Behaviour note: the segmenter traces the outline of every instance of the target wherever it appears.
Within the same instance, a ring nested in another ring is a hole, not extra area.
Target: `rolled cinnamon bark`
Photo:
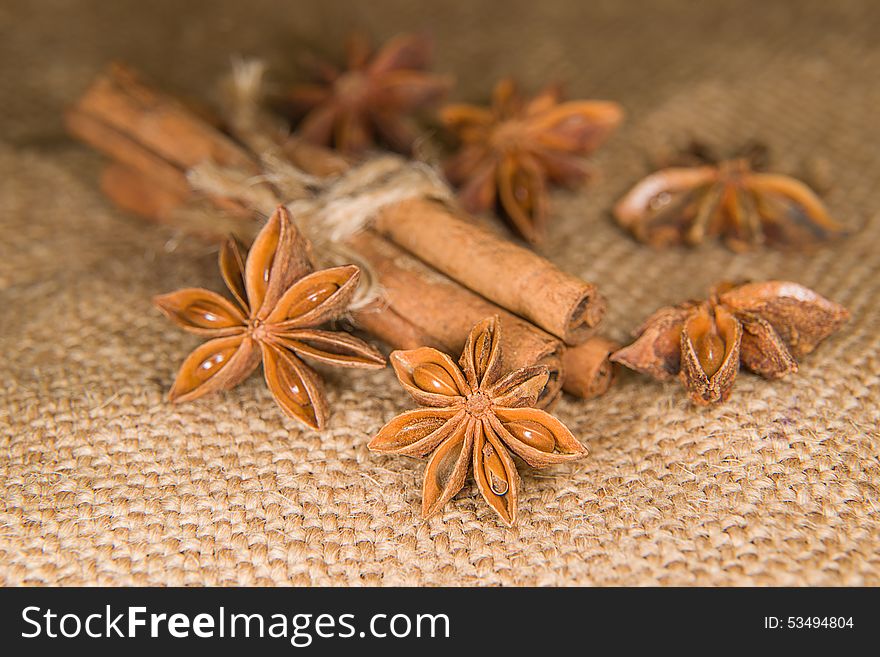
[[[307,142],[296,136],[290,136],[280,144],[281,151],[290,162],[304,171],[316,176],[325,177],[340,174],[352,166],[351,160],[336,152],[320,146]]]
[[[65,114],[65,123],[69,133],[103,153],[122,166],[106,168],[102,184],[103,191],[124,208],[165,223],[175,223],[171,218],[173,209],[198,199],[187,179],[186,169],[206,161],[216,161],[257,173],[258,167],[255,158],[201,116],[174,98],[155,91],[139,80],[136,74],[118,63],[107,68]],[[230,215],[250,219],[253,213],[235,199],[211,196],[210,202]],[[194,231],[205,236],[207,228]]]
[[[575,347],[570,347],[565,350],[563,357],[565,376],[563,387],[565,391],[575,396],[585,399],[590,399],[603,395],[614,382],[616,367],[609,359],[610,354],[619,349],[621,345],[611,340],[601,336],[594,336],[582,344]]]
[[[162,223],[168,223],[175,209],[186,203],[190,195],[187,189],[182,192],[150,178],[144,173],[125,164],[113,163],[104,168],[100,183],[103,193],[123,209],[153,218]]]
[[[135,142],[151,154],[178,169],[185,170],[209,160],[223,166],[233,166],[257,172],[258,168],[255,160],[250,154],[206,120],[181,102],[170,96],[157,91],[140,80],[136,73],[121,64],[111,64],[65,114],[68,131],[86,142],[116,158],[134,164],[123,159],[128,150],[110,146],[112,132],[126,140]]]
[[[497,236],[460,217],[442,202],[419,198],[384,207],[373,220],[372,228],[385,237],[442,273],[494,303],[528,320],[563,340],[567,344],[579,344],[589,339],[604,315],[606,305],[596,286],[559,270],[555,265],[535,253]],[[324,170],[340,171],[345,168],[338,156],[318,147],[291,140],[285,146],[285,155],[311,174]]]
[[[95,148],[111,158],[129,167],[148,176],[170,194],[185,200],[193,194],[183,170],[148,149],[132,135],[126,132],[121,132],[92,116],[72,108],[65,115],[66,127],[72,135]]]
[[[353,324],[395,349],[409,350],[425,346],[429,346],[445,351],[450,348],[420,329],[389,306],[385,300],[381,299],[364,308],[350,312]]]
[[[456,283],[370,231],[364,231],[350,241],[350,245],[372,268],[382,289],[381,305],[354,312],[354,322],[365,327],[377,328],[377,322],[384,326],[381,337],[397,348],[411,348],[412,342],[418,339],[454,355],[460,352],[472,327],[486,317],[497,314],[502,317],[502,351],[506,370],[537,364],[546,365],[550,371],[550,379],[539,401],[544,407],[559,398],[564,377],[562,354],[564,347],[560,341],[532,324],[500,308]],[[393,316],[369,317],[370,313],[384,313],[388,311],[407,319],[408,325],[394,326]]]
[[[206,240],[220,242],[232,233],[245,240],[253,239],[259,227],[255,214],[227,199],[211,199],[199,200],[190,193],[183,193],[165,186],[158,180],[127,165],[114,162],[105,167],[101,177],[101,189],[106,196],[123,209],[159,223],[168,225]],[[225,212],[217,212],[218,207]]]
[[[457,215],[447,205],[425,199],[413,199],[385,208],[376,218],[374,226],[378,232],[441,272],[493,302],[521,316],[570,344],[580,344],[589,338],[604,315],[605,303],[595,286],[563,272],[544,258],[507,240],[500,238]]]

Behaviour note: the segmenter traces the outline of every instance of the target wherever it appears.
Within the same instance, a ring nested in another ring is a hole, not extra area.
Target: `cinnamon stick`
[[[558,398],[564,377],[562,355],[564,347],[560,341],[526,321],[503,310],[437,272],[371,231],[364,231],[348,243],[371,267],[382,291],[382,297],[367,307],[353,312],[352,318],[355,325],[397,349],[412,349],[422,346],[431,346],[454,355],[461,350],[471,327],[485,317],[495,314],[503,316],[503,345],[506,366],[512,369],[535,364],[545,364],[550,371],[550,379],[540,401],[546,407]],[[240,227],[229,225],[229,219],[218,213],[193,212],[191,216],[199,220],[206,216],[212,218],[209,224],[186,223],[186,205],[141,173],[121,164],[113,163],[106,168],[102,178],[102,186],[106,194],[121,207],[157,221],[185,227],[187,231],[208,239],[217,239]]]
[[[244,149],[183,103],[170,96],[157,91],[143,82],[135,72],[121,64],[116,63],[109,66],[65,114],[66,125],[71,133],[114,158],[123,160],[130,151],[122,144],[115,143],[112,136],[135,142],[145,151],[181,171],[206,161],[211,161],[223,166],[233,166],[257,172],[258,167],[254,158]]]
[[[610,354],[619,349],[621,345],[616,342],[601,336],[595,336],[580,345],[566,349],[563,356],[563,362],[565,373],[563,389],[572,395],[585,399],[590,399],[603,395],[613,383],[617,367],[609,361]]]
[[[324,147],[309,143],[295,136],[289,136],[281,145],[281,149],[285,157],[294,165],[312,175],[324,177],[340,174],[352,166],[351,160],[338,153],[331,151]]]
[[[595,286],[563,272],[544,258],[507,240],[498,237],[456,214],[442,203],[424,199],[413,199],[385,208],[375,220],[374,226],[381,234],[443,273],[486,298],[535,324],[570,344],[579,344],[588,339],[604,314],[605,303]]]
[[[498,307],[456,283],[371,231],[364,231],[351,240],[350,245],[372,268],[382,288],[381,305],[355,312],[353,318],[356,324],[376,328],[376,319],[371,314],[386,312],[383,305],[397,316],[406,318],[408,324],[398,327],[393,324],[393,316],[378,319],[384,326],[382,338],[397,348],[410,348],[416,336],[426,344],[453,354],[461,352],[471,327],[486,317],[496,314],[501,315],[503,324],[502,344],[506,369],[514,369],[528,365],[543,364],[550,370],[550,378],[540,401],[545,406],[556,400],[560,394],[564,375],[562,357],[564,347],[560,341],[532,324]]]
[[[537,254],[499,237],[461,217],[445,204],[428,199],[417,198],[384,207],[373,220],[372,228],[432,267],[496,304],[528,320],[563,340],[567,344],[579,344],[589,339],[604,315],[605,303],[596,286],[564,272]],[[316,174],[323,170],[338,172],[345,167],[339,156],[324,149],[290,139],[285,145],[285,154],[308,172]]]
[[[186,170],[204,161],[216,161],[257,173],[258,167],[255,158],[205,119],[177,100],[154,90],[141,81],[135,73],[120,64],[112,64],[65,113],[65,124],[71,134],[123,165],[129,171],[111,167],[104,172],[103,190],[125,209],[136,211],[139,203],[144,204],[142,214],[164,223],[174,223],[173,210],[198,198],[187,181]],[[211,197],[211,203],[231,215],[250,218],[252,213],[234,198]],[[147,180],[138,180],[135,172],[139,172]]]
[[[168,185],[127,164],[115,162],[105,168],[102,174],[100,185],[103,193],[123,209],[153,218],[162,223],[168,223],[171,219],[174,210],[186,203],[191,194],[188,189],[182,191],[173,186]]]
[[[72,135],[95,148],[111,158],[131,168],[148,176],[170,194],[179,197],[183,202],[193,194],[185,175],[185,171],[147,148],[132,134],[127,131],[121,131],[74,107],[65,114],[66,127]]]
[[[149,175],[120,162],[112,162],[103,170],[101,178],[101,189],[118,207],[156,222],[174,227],[208,241],[221,241],[232,233],[241,238],[253,238],[258,228],[255,214],[239,206],[231,206],[229,199],[212,199],[200,200],[190,193],[184,194],[163,184]],[[217,212],[218,207],[225,212]]]
[[[428,346],[446,351],[448,347],[435,338],[429,335],[390,307],[384,299],[380,299],[367,307],[351,312],[353,323],[358,327],[395,349],[409,350],[424,346]]]

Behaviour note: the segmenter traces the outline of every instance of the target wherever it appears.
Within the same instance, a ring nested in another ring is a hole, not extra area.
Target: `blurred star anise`
[[[257,235],[244,264],[238,244],[231,238],[220,248],[219,263],[224,281],[235,299],[235,303],[207,289],[190,288],[155,297],[154,303],[168,318],[188,332],[211,338],[192,352],[182,364],[169,395],[171,401],[189,401],[214,391],[232,388],[249,376],[262,361],[265,380],[276,401],[287,414],[313,428],[323,428],[327,414],[327,405],[318,374],[302,361],[301,356],[330,365],[363,368],[382,368],[386,364],[381,354],[367,343],[344,332],[319,330],[314,327],[338,317],[345,311],[358,285],[359,271],[353,264],[314,272],[308,253],[307,243],[290,219],[287,210],[280,206]]]
[[[491,107],[457,104],[445,106],[441,113],[442,122],[460,139],[460,150],[446,163],[445,172],[450,181],[460,188],[459,198],[466,211],[479,212],[498,206],[517,232],[530,242],[541,242],[547,220],[548,182],[574,187],[588,179],[590,172],[583,157],[594,151],[621,122],[623,114],[619,104],[605,101],[560,101],[559,87],[548,87],[528,102],[521,96],[511,79],[503,79],[494,89]]]
[[[638,329],[636,341],[612,354],[612,360],[660,380],[681,379],[694,403],[706,405],[725,401],[729,396],[741,363],[750,370],[768,379],[781,378],[798,370],[797,359],[813,351],[820,342],[840,328],[850,315],[845,308],[796,283],[783,281],[739,284],[721,283],[713,289],[707,301],[688,301],[676,306],[660,308]]]
[[[451,87],[451,78],[426,72],[431,50],[429,40],[417,35],[397,35],[374,53],[364,35],[357,34],[350,37],[347,43],[346,69],[341,69],[328,62],[312,61],[315,82],[299,84],[287,93],[286,98],[294,111],[302,117],[296,131],[302,138],[317,144],[331,146],[346,154],[359,154],[373,146],[377,136],[391,149],[409,153],[418,134],[412,117],[413,113],[439,99]]]
[[[614,207],[614,214],[619,224],[628,230],[640,241],[655,247],[663,247],[680,244],[697,245],[707,238],[721,237],[729,248],[740,252],[761,245],[779,248],[805,248],[842,235],[845,231],[828,213],[821,200],[807,185],[791,177],[759,171],[766,161],[766,148],[752,144],[730,159],[717,161],[706,146],[695,144],[682,162],[686,166],[669,166],[649,175],[631,189]]]
[[[391,361],[400,382],[415,400],[426,407],[405,412],[391,420],[370,442],[369,447],[373,451],[417,457],[431,455],[425,471],[422,511],[426,517],[438,511],[462,488],[471,465],[478,488],[485,500],[506,524],[512,525],[516,520],[519,478],[511,451],[533,467],[541,468],[586,456],[587,451],[562,423],[544,411],[533,408],[549,377],[546,366],[531,366],[502,375],[502,357],[500,345],[500,321],[497,316],[482,321],[472,329],[457,366],[449,356],[431,348],[392,352]]]

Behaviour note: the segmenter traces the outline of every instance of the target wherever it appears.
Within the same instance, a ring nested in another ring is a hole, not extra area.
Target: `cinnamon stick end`
[[[616,367],[609,359],[610,355],[621,347],[619,343],[601,336],[596,336],[575,347],[570,347],[564,352],[563,361],[566,375],[564,380],[563,387],[565,391],[577,397],[585,399],[591,399],[605,394],[614,382]]]
[[[592,337],[595,329],[600,323],[604,317],[607,307],[605,299],[593,285],[588,285],[585,290],[579,302],[575,305],[570,314],[562,337],[565,343],[571,345],[578,345],[584,343]]]

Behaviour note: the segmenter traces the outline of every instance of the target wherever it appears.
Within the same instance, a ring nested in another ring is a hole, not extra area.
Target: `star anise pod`
[[[558,87],[550,86],[526,102],[511,79],[503,79],[494,89],[491,107],[458,104],[446,106],[441,112],[441,120],[460,139],[460,149],[446,163],[445,172],[451,182],[460,187],[459,198],[466,211],[479,212],[499,206],[502,213],[518,233],[531,242],[539,242],[543,237],[547,219],[549,182],[573,187],[589,178],[589,170],[584,157],[595,150],[621,122],[623,114],[619,104],[605,101],[561,101]]]
[[[495,316],[478,323],[471,332],[457,366],[449,356],[429,347],[392,352],[390,359],[399,380],[410,395],[425,408],[405,412],[391,420],[369,443],[369,449],[382,453],[421,457],[430,456],[424,475],[423,512],[426,518],[441,509],[463,486],[471,463],[479,492],[506,524],[512,525],[516,520],[519,478],[511,451],[533,467],[541,468],[586,456],[587,450],[560,421],[542,410],[533,408],[548,379],[546,366],[533,366],[515,370],[503,376],[499,318]]]
[[[778,248],[805,248],[842,235],[845,231],[828,213],[819,197],[806,184],[787,176],[756,171],[756,165],[766,156],[764,149],[752,147],[750,157],[743,156],[717,162],[707,161],[710,156],[692,152],[697,161],[694,166],[674,166],[662,169],[646,177],[628,192],[614,207],[614,215],[621,226],[629,230],[639,240],[656,248],[679,244],[696,245],[708,238],[721,237],[730,249],[741,251],[763,244]]]
[[[190,288],[155,297],[154,303],[168,318],[188,332],[211,338],[185,358],[169,394],[171,401],[190,401],[211,392],[233,388],[249,376],[262,361],[265,380],[277,403],[287,414],[313,428],[323,428],[327,415],[327,405],[318,374],[302,361],[302,357],[330,365],[361,368],[383,368],[386,361],[377,350],[361,340],[342,332],[314,328],[340,316],[346,309],[358,285],[360,270],[352,264],[313,272],[307,242],[292,222],[286,209],[278,207],[256,238],[244,263],[237,241],[231,238],[220,248],[219,263],[223,278],[235,302],[202,288]]]
[[[354,35],[348,39],[346,69],[341,69],[328,62],[313,61],[315,82],[296,85],[286,96],[293,110],[303,117],[296,130],[301,137],[316,144],[333,146],[345,154],[359,154],[374,145],[377,136],[392,149],[409,153],[418,134],[412,114],[439,99],[451,86],[451,78],[426,72],[431,50],[430,41],[419,35],[397,35],[374,53],[364,35]]]
[[[725,401],[729,396],[740,365],[768,379],[778,379],[798,370],[797,360],[813,351],[820,342],[840,328],[850,315],[845,308],[796,283],[783,281],[739,284],[721,283],[713,289],[707,301],[688,301],[676,306],[660,308],[638,329],[636,341],[613,354],[610,359],[660,380],[680,379],[694,402],[704,405]]]

